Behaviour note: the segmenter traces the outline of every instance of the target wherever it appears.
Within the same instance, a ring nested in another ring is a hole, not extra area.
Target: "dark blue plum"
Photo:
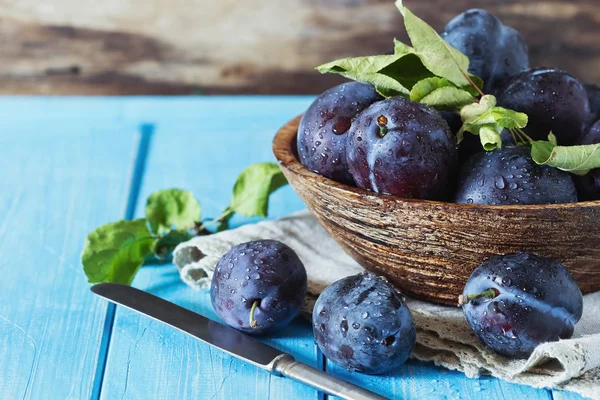
[[[456,134],[460,129],[462,126],[462,121],[459,113],[457,112],[453,112],[444,111],[440,112],[441,115],[447,123],[452,133]]]
[[[465,132],[463,140],[460,142],[458,150],[459,152],[459,164],[461,165],[465,163],[469,158],[475,154],[485,151],[481,143],[480,136]],[[515,145],[515,142],[509,130],[504,129],[501,134],[502,145],[503,147]]]
[[[574,180],[578,190],[579,200],[600,200],[600,168],[589,171],[585,176],[574,176]],[[587,132],[580,139],[577,144],[584,145],[596,144],[600,143],[600,120],[591,126]]]
[[[539,344],[570,338],[582,314],[583,304],[582,294],[577,284],[567,270],[558,262],[530,253],[519,252],[514,254],[493,257],[478,266],[471,275],[459,300],[469,325],[486,347],[504,356],[514,358],[527,358]]]
[[[332,179],[343,183],[352,184],[353,180],[348,170],[346,159],[346,133],[357,114],[373,103],[382,99],[372,85],[355,82],[341,84],[326,91],[319,96],[315,100],[309,107],[301,119],[299,127],[297,144],[300,161],[306,167],[315,172]]]
[[[499,205],[534,204],[568,203],[577,201],[577,192],[571,174],[549,166],[536,164],[531,157],[529,146],[509,146],[491,151],[475,154],[460,168],[457,191],[455,197],[455,203]]]
[[[427,106],[402,97],[394,97],[375,103],[358,115],[348,132],[347,154],[349,169],[358,187],[376,192],[404,197],[437,200],[445,199],[448,195],[450,179],[456,171],[457,159],[456,138],[439,112]]]
[[[484,82],[483,92],[491,92],[498,83],[507,77],[527,69],[529,65],[527,45],[519,32],[512,28],[504,25],[496,16],[484,10],[478,9],[471,9],[458,15],[447,24],[441,36],[451,45],[470,58],[469,72],[482,78]]]
[[[593,123],[600,119],[600,89],[597,85],[591,84],[585,84],[584,87],[588,96],[589,106],[590,109],[588,121],[591,123]]]
[[[416,332],[410,312],[399,293],[383,278],[369,272],[366,272],[339,280],[325,289],[318,298],[313,311],[313,328],[316,342],[325,356],[334,363],[349,370],[369,374],[379,374],[391,371],[404,363],[410,355],[415,344]]]
[[[307,287],[307,276],[304,266],[294,251],[283,243],[273,240],[259,240],[245,243],[235,246],[221,258],[215,270],[211,286],[211,300],[216,313],[228,325],[247,333],[256,334],[275,331],[288,324],[297,314],[305,298]],[[254,304],[255,311],[252,319],[251,312]]]
[[[524,131],[534,140],[546,140],[551,130],[556,137],[559,145],[573,145],[583,133],[589,117],[589,101],[585,88],[573,77],[566,72],[556,69],[550,69],[539,68],[525,71],[508,79],[496,92],[498,105],[509,109],[526,113],[529,119]]]

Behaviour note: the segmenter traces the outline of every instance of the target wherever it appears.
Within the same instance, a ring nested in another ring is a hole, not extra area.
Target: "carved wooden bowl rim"
[[[344,192],[349,195],[368,197],[377,197],[386,202],[393,202],[399,205],[420,203],[425,207],[446,208],[450,207],[458,210],[462,209],[466,211],[498,211],[509,210],[513,212],[520,210],[557,210],[580,209],[589,207],[594,208],[600,207],[600,200],[571,203],[532,205],[492,205],[470,204],[461,204],[450,202],[405,198],[377,193],[338,182],[318,174],[308,169],[301,164],[295,154],[294,147],[301,114],[284,125],[277,133],[273,141],[273,152],[280,165],[295,174],[312,181],[316,181],[338,191]]]

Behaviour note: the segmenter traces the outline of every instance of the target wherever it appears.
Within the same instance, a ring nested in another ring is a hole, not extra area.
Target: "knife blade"
[[[196,338],[235,357],[254,365],[275,375],[287,377],[332,395],[351,400],[380,400],[386,398],[372,392],[335,377],[295,360],[292,356],[241,332],[144,291],[125,285],[114,283],[101,283],[93,286],[90,291],[112,302],[147,316]]]

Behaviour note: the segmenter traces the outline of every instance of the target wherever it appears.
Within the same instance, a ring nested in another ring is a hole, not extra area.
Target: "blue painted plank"
[[[125,106],[132,116],[136,113],[157,125],[139,199],[137,214],[142,217],[146,197],[155,190],[172,187],[178,187],[192,190],[200,200],[205,217],[218,215],[229,202],[233,183],[241,170],[252,163],[273,160],[270,143],[276,130],[288,120],[302,111],[310,101],[307,97],[289,100],[257,98],[250,101],[238,98],[210,99],[178,99],[173,102],[136,101]],[[112,399],[116,397],[139,398],[229,399],[234,398],[254,399],[275,398],[298,399],[317,399],[316,391],[286,379],[275,377],[226,355],[178,332],[127,310],[118,309],[111,342],[101,398]],[[135,280],[134,285],[214,319],[216,318],[207,292],[196,292],[181,283],[175,266],[169,265],[144,268]],[[310,325],[299,318],[279,334],[266,340],[275,346],[291,353],[300,360],[316,366],[317,358]],[[304,207],[289,187],[283,189],[273,196],[270,206],[271,217],[276,217]],[[240,223],[248,220],[238,218],[233,222]]]
[[[587,399],[587,398],[575,393],[562,390],[552,390],[552,395],[554,400],[583,400]]]
[[[0,275],[0,398],[67,399],[88,399],[93,392],[95,373],[100,355],[106,304],[90,294],[80,263],[80,255],[86,234],[97,226],[120,217],[126,203],[135,130],[113,119],[114,111],[101,106],[86,110],[74,101],[15,101],[3,97],[0,105]],[[106,113],[107,118],[96,119],[96,111]],[[41,111],[51,103],[52,114]]]
[[[536,389],[526,386],[509,383],[492,377],[482,377],[478,379],[471,379],[457,371],[452,371],[437,367],[431,363],[426,363],[415,360],[410,360],[394,374],[383,376],[372,376],[349,372],[329,362],[327,364],[327,371],[335,375],[369,389],[391,399],[449,399],[476,400],[484,398],[489,399],[513,399],[548,400],[552,399],[550,392],[542,389]]]

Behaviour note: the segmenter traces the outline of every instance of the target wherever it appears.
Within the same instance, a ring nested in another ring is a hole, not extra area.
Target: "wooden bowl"
[[[584,293],[600,290],[600,237],[597,232],[600,221],[600,201],[550,205],[496,206],[452,203],[401,198],[393,196],[378,194],[336,182],[313,172],[301,165],[297,158],[296,139],[300,116],[286,124],[277,134],[273,143],[273,150],[283,172],[292,186],[321,224],[350,255],[366,268],[385,276],[408,296],[438,303],[454,305],[473,269],[490,256],[521,251],[533,252],[561,262],[572,273]]]

